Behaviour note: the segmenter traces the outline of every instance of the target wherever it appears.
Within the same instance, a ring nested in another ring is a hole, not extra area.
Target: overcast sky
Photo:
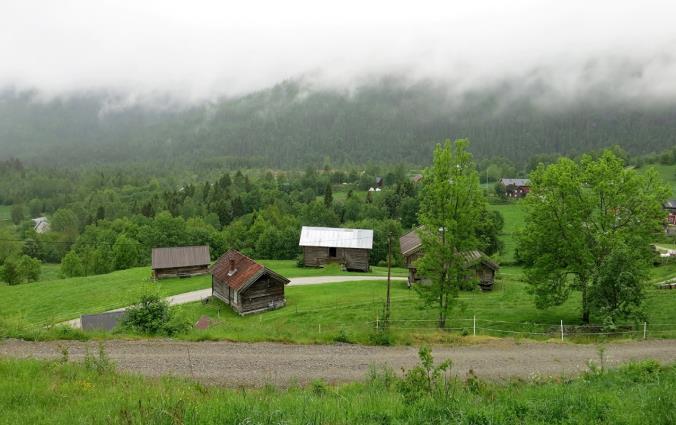
[[[576,96],[598,83],[613,81],[619,91],[629,96],[676,97],[676,1],[541,0],[537,1],[354,1],[238,1],[228,4],[222,1],[121,0],[113,1],[0,0],[0,86],[19,90],[34,89],[49,96],[101,89],[152,97],[167,94],[178,99],[196,101],[243,94],[292,78],[302,77],[316,85],[349,89],[381,75],[396,74],[414,81],[424,78],[450,82],[453,87],[472,88],[507,78],[523,80],[543,78],[563,95]]]

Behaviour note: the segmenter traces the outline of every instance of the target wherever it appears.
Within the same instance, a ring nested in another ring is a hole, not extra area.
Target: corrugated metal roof
[[[300,238],[299,246],[313,246],[326,247],[345,248],[372,249],[373,241],[373,230],[369,229],[330,228],[322,227],[313,227],[303,226]]]
[[[530,184],[530,180],[528,179],[518,179],[520,178],[514,179],[506,178],[502,178],[500,181],[503,185],[508,186],[512,185],[517,186],[529,186]]]
[[[152,269],[158,269],[204,265],[210,264],[210,256],[209,247],[205,245],[203,246],[171,247],[159,248],[153,248],[152,253]]]
[[[664,203],[664,208],[669,209],[676,209],[676,199],[671,199]]]

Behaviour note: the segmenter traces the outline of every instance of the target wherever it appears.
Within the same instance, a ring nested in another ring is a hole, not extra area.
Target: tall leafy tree
[[[573,290],[581,292],[581,320],[588,324],[592,313],[597,313],[604,322],[611,326],[621,317],[642,317],[641,306],[643,291],[651,258],[650,242],[662,228],[664,216],[661,204],[668,195],[668,190],[654,170],[641,173],[625,167],[623,161],[608,149],[597,159],[584,155],[578,163],[565,157],[548,166],[541,165],[531,173],[531,191],[525,201],[527,213],[525,230],[519,238],[519,254],[526,264],[526,277],[535,296],[536,305],[540,308],[559,305],[566,301]]]
[[[420,232],[424,255],[418,260],[416,265],[421,274],[430,280],[429,284],[415,287],[427,305],[435,305],[438,311],[438,325],[444,328],[448,313],[452,306],[465,275],[462,257],[457,253],[477,248],[479,242],[476,237],[476,229],[480,220],[480,212],[484,209],[485,199],[479,184],[479,177],[471,155],[467,150],[468,140],[458,140],[452,143],[448,139],[443,146],[437,145],[434,151],[433,165],[425,170],[420,202],[419,222],[422,226]]]

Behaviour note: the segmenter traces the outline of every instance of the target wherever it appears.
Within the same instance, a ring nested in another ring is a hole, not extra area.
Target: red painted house
[[[515,179],[503,178],[498,182],[503,186],[506,197],[519,198],[526,196],[529,192],[530,188],[530,183],[529,179]]]

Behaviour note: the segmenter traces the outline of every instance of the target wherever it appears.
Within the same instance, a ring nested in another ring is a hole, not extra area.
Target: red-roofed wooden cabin
[[[230,250],[220,257],[211,268],[212,280],[212,295],[230,305],[233,310],[242,315],[276,309],[285,306],[284,286],[289,283],[289,280],[267,268],[235,250]]]

